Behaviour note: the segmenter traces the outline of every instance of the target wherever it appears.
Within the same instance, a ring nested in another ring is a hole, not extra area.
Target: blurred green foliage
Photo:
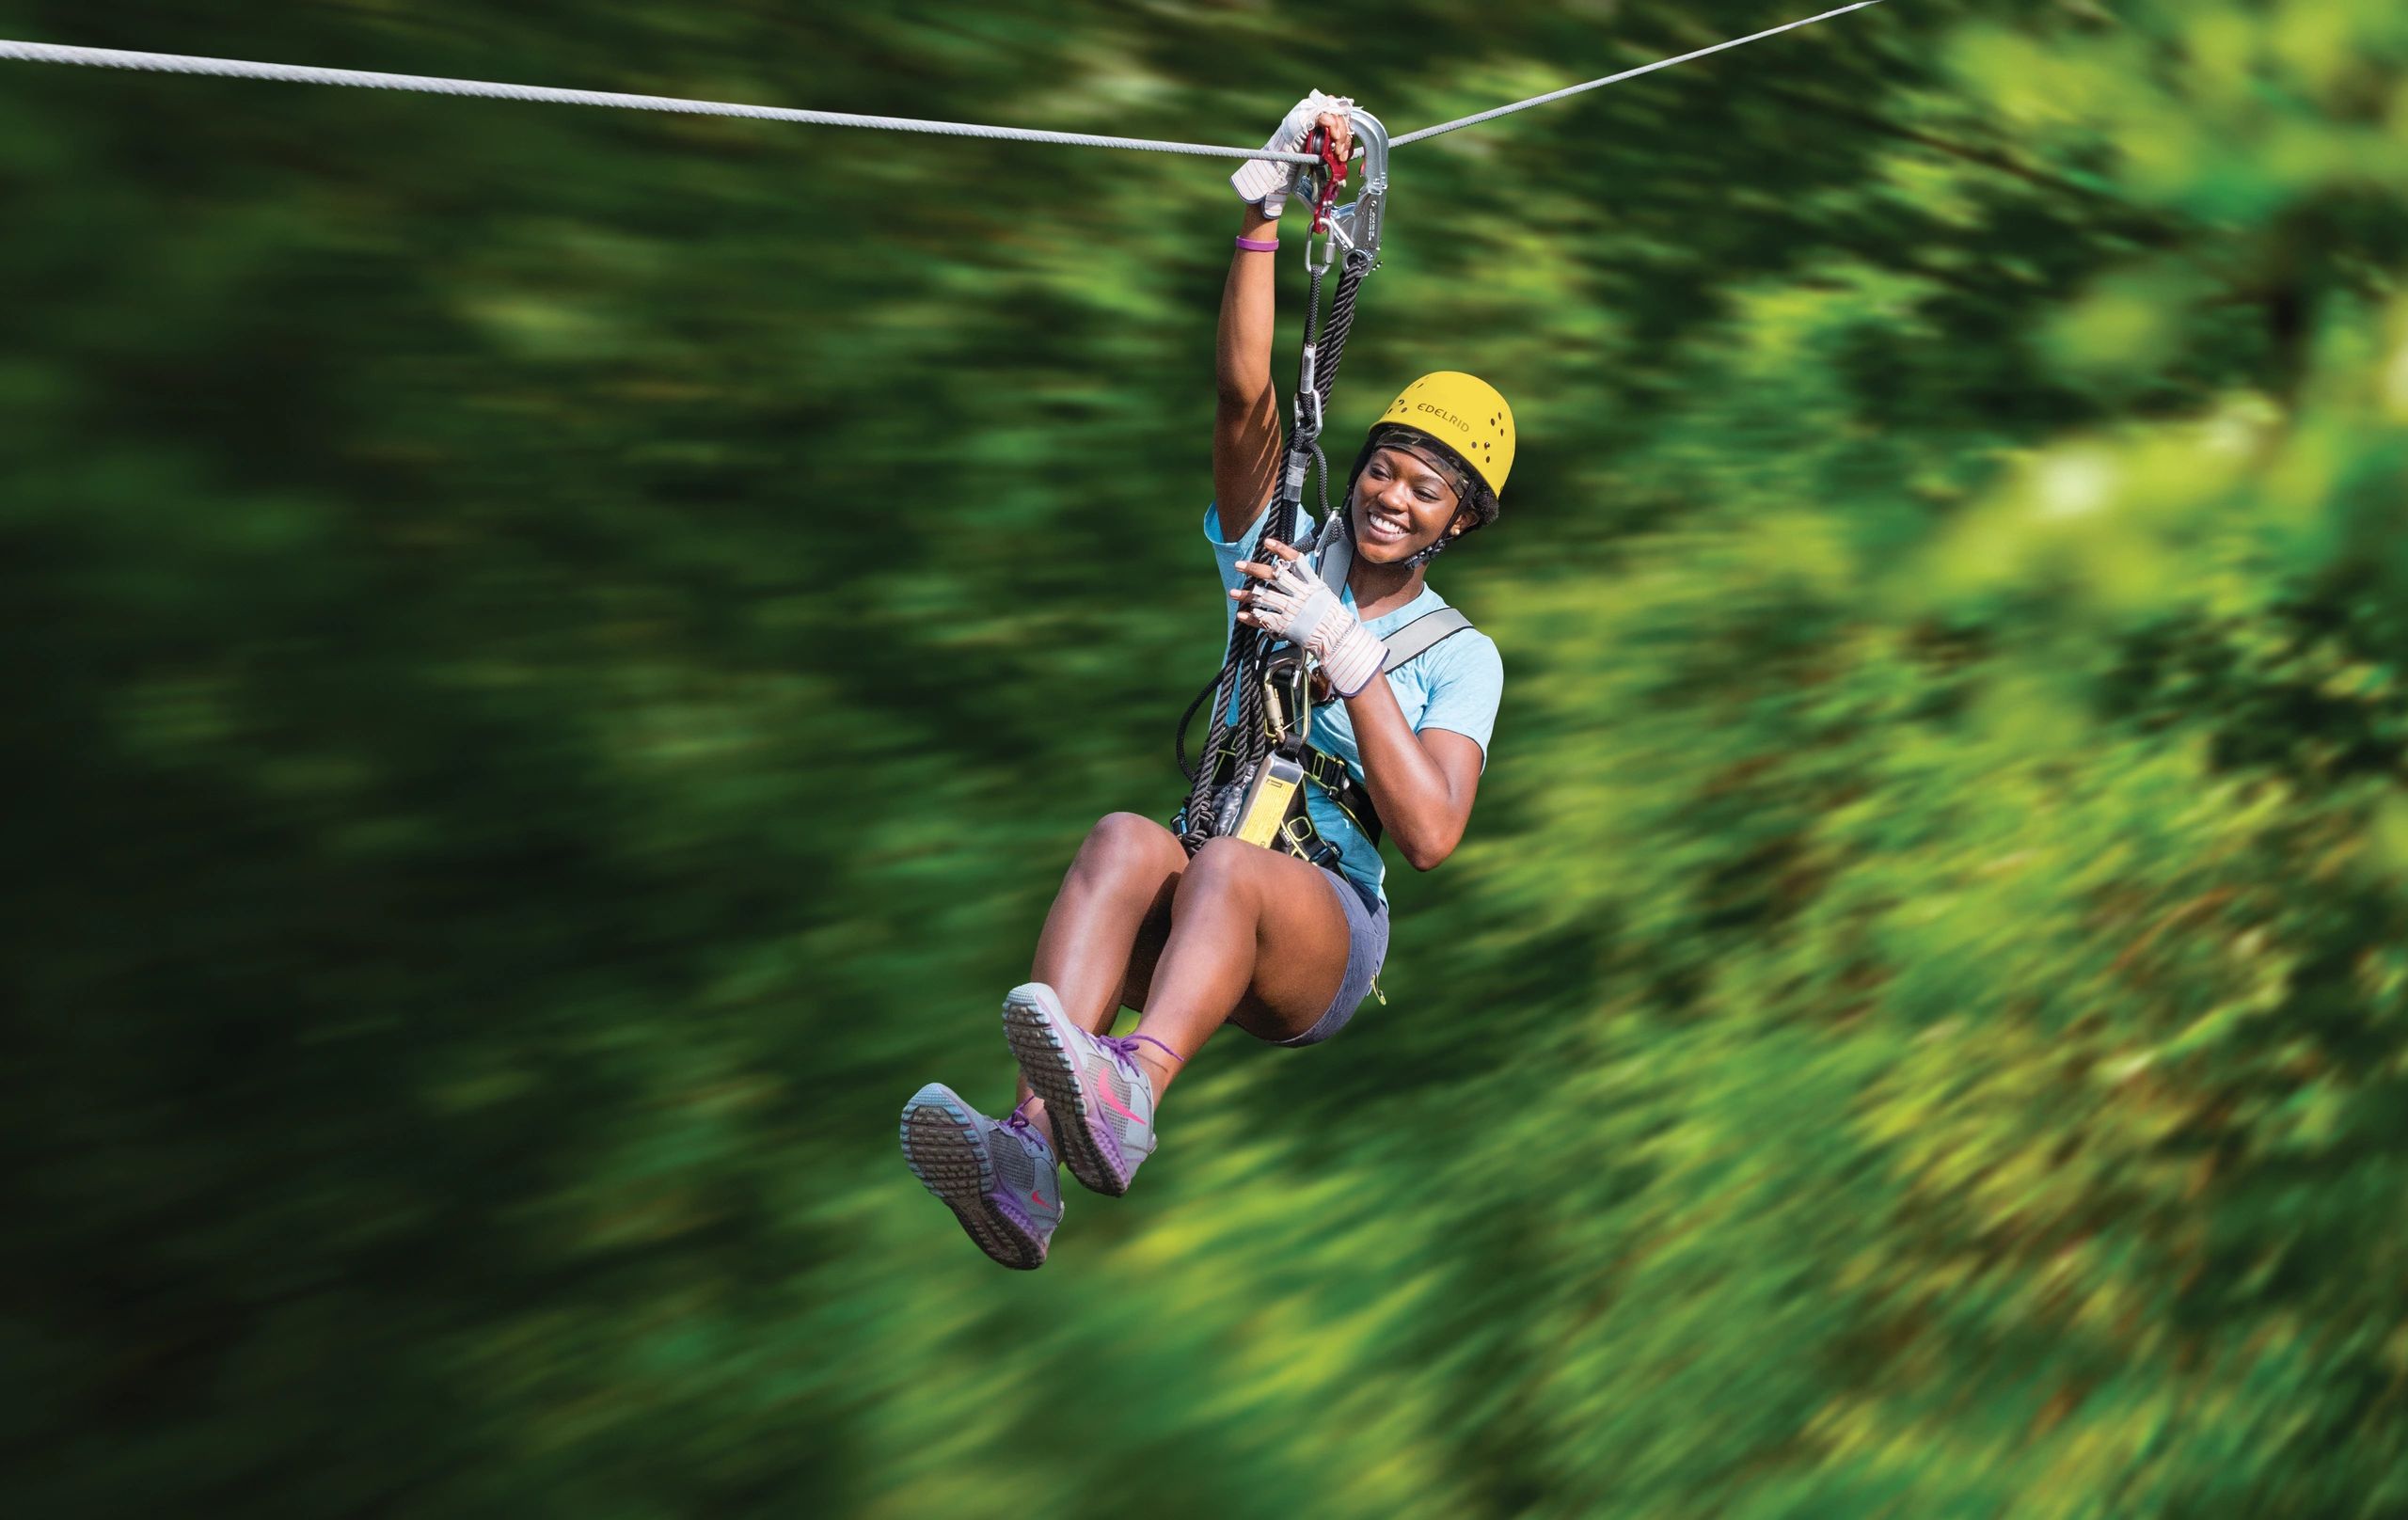
[[[2393,0],[1919,0],[1401,151],[1388,267],[1368,289],[1337,420],[1354,426],[1422,369],[1475,370],[1515,399],[1525,445],[1503,520],[1436,576],[1506,650],[1507,700],[1469,843],[1437,874],[1397,879],[1393,1003],[1311,1053],[1218,1044],[1166,1109],[1165,1148],[1130,1201],[1079,1199],[1043,1273],[994,1270],[902,1170],[893,1118],[923,1080],[1006,1100],[994,1013],[1091,818],[1176,803],[1165,729],[1218,654],[1203,546],[1211,325],[1233,209],[1208,162],[17,66],[0,73],[0,470],[8,744],[7,1380],[22,1513],[1573,1516],[2386,1515],[2408,1505],[2408,706],[2407,12]],[[1229,3],[841,7],[70,4],[0,0],[8,37],[1244,143],[1307,85],[1350,91],[1402,130],[1790,18],[1762,0],[1510,8]]]

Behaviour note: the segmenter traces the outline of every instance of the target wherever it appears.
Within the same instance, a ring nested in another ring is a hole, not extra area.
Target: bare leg
[[[1324,871],[1290,856],[1236,840],[1215,839],[1204,845],[1177,883],[1169,938],[1162,952],[1138,1032],[1161,1041],[1182,1060],[1200,1048],[1224,1022],[1231,1021],[1265,1039],[1291,1038],[1308,1030],[1335,997],[1345,974],[1350,939],[1348,923]],[[1161,1097],[1181,1064],[1150,1046],[1140,1046],[1138,1057]]]
[[[1030,979],[1052,986],[1071,1020],[1094,1033],[1108,1032],[1121,1006],[1145,1007],[1158,961],[1170,932],[1172,899],[1189,860],[1178,838],[1160,823],[1137,815],[1117,812],[1100,820],[1083,842],[1050,909],[1033,960]],[[1041,1101],[1033,1100],[1024,1081],[1018,1087],[1015,1100],[1050,1141],[1053,1132]]]

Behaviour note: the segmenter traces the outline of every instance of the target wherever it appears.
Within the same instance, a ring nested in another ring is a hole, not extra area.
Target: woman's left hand
[[[1238,568],[1256,583],[1228,593],[1240,602],[1238,620],[1307,649],[1338,695],[1350,698],[1359,693],[1381,670],[1386,648],[1364,627],[1354,610],[1305,562],[1301,550],[1266,537],[1261,544],[1277,558],[1275,562],[1239,562]]]

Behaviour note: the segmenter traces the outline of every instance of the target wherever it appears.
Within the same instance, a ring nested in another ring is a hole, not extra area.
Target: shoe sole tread
[[[948,1207],[975,1243],[992,1259],[1013,1270],[1033,1270],[1045,1260],[1046,1243],[1029,1235],[990,1197],[997,1182],[974,1117],[949,1101],[924,1089],[905,1106],[900,1124],[901,1146],[909,1167],[929,1193]]]
[[[1054,1029],[1046,1010],[1038,1004],[1012,998],[1005,1003],[1004,1021],[1007,1041],[1032,1091],[1045,1101],[1053,1129],[1056,1152],[1077,1180],[1091,1191],[1109,1196],[1125,1196],[1132,1180],[1114,1156],[1108,1155],[1102,1147],[1118,1148],[1109,1135],[1097,1137],[1098,1120],[1077,1074],[1076,1062]]]

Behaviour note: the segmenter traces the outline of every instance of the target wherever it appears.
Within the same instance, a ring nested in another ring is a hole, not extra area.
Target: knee
[[[1133,813],[1117,812],[1102,817],[1091,828],[1078,850],[1070,867],[1071,875],[1106,879],[1147,874],[1150,863],[1160,858],[1165,842],[1173,852],[1180,851],[1175,836],[1157,821]]]
[[[1250,879],[1251,869],[1264,853],[1261,847],[1232,837],[1221,836],[1207,840],[1197,851],[1182,879],[1180,892],[1224,892]]]

